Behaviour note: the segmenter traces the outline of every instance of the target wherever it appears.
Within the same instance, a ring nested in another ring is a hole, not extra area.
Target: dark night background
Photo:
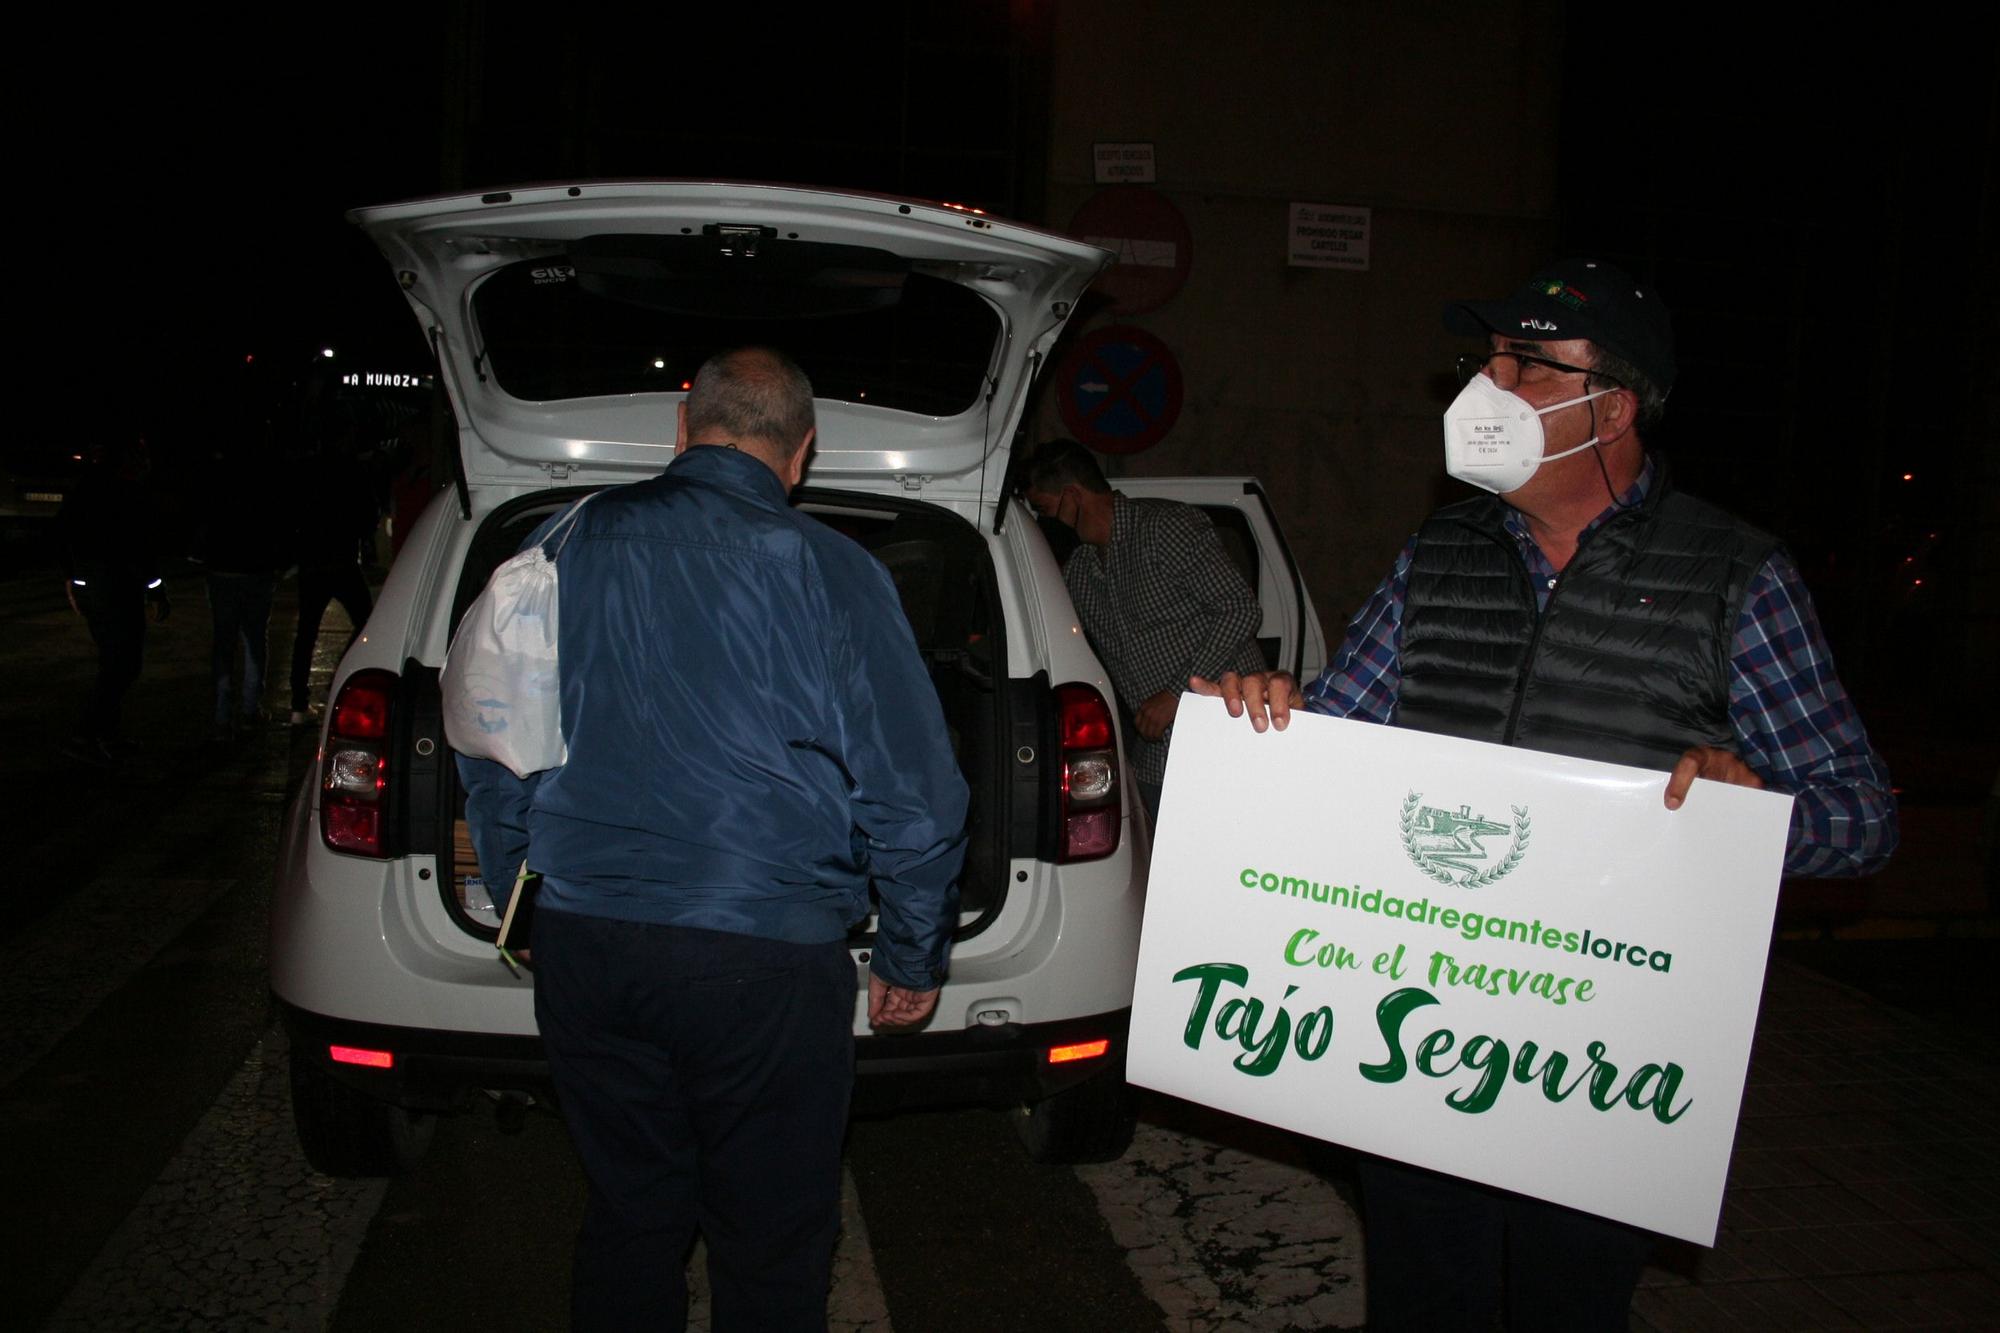
[[[1731,1184],[1798,1234],[1821,1231],[1836,1281],[1875,1312],[1959,1299],[1988,1327],[1994,1277],[1990,1054],[1999,1035],[2000,724],[1990,703],[2000,651],[2000,48],[1972,11],[1446,0],[899,0],[826,7],[405,4],[36,9],[10,16],[13,389],[2,482],[60,490],[95,445],[144,434],[163,512],[183,529],[220,495],[278,489],[302,418],[299,387],[324,346],[346,367],[424,373],[429,355],[388,268],[345,211],[425,194],[600,177],[712,177],[814,183],[960,202],[1057,229],[1091,193],[1090,141],[1159,141],[1160,192],[1203,221],[1195,283],[1151,319],[1214,392],[1149,453],[1114,459],[1112,472],[1264,476],[1332,639],[1429,503],[1452,496],[1437,444],[1454,346],[1436,325],[1444,298],[1500,295],[1538,260],[1585,252],[1616,261],[1664,294],[1679,325],[1681,380],[1656,445],[1686,486],[1776,531],[1799,557],[1846,682],[1899,786],[1904,844],[1886,871],[1864,880],[1784,883],[1773,955],[1865,989],[1867,1006],[1815,980],[1763,1021],[1772,1072],[1751,1101],[1757,1162]],[[270,1028],[264,921],[285,799],[316,760],[317,730],[274,723],[245,743],[207,744],[210,614],[193,564],[169,569],[177,607],[131,696],[149,752],[114,772],[57,757],[95,653],[61,599],[47,514],[0,521],[15,710],[0,795],[22,837],[5,924],[24,1031],[61,1044],[12,1085],[13,1171],[8,1310],[36,1324],[160,1180],[193,1212],[210,1197],[160,1172]],[[1022,1172],[1004,1124],[907,1117],[862,1128],[853,1141],[909,1173],[859,1171],[869,1231],[898,1300],[898,1324],[933,1328],[1024,1293],[1086,1327],[1132,1326],[1094,1313],[1101,1273],[1131,1283],[1123,1246],[1082,1265],[1062,1214],[1100,1223],[1078,1179]],[[494,1170],[491,1114],[449,1128],[423,1175],[393,1186],[344,1296],[342,1328],[469,1326],[488,1303],[560,1302],[571,1157],[546,1120],[539,1175]],[[1748,1327],[1777,1326],[1781,1234],[1749,1209],[1708,1285],[1669,1290],[1710,1327],[1736,1285]],[[1281,268],[1287,201],[1373,206],[1377,264],[1365,273]],[[1866,1229],[1793,1155],[1866,1182],[1917,1228]],[[49,976],[111,977],[121,949],[147,962],[88,1015],[50,1001]],[[1234,285],[1247,274],[1291,306],[1283,321]],[[272,649],[279,676],[296,604],[286,583]],[[80,901],[85,931],[36,932]],[[151,938],[178,902],[214,904]],[[1923,1017],[1926,1035],[1883,1013],[1879,1000]],[[290,1127],[280,1126],[283,1169],[299,1172]],[[145,1269],[148,1301],[181,1291]],[[322,626],[320,680],[340,649]]]
[[[145,432],[168,468],[230,434],[257,430],[320,345],[383,368],[422,369],[426,352],[378,257],[342,216],[347,208],[442,190],[591,176],[721,176],[827,183],[968,202],[1043,223],[1055,6],[1047,0],[893,3],[801,12],[701,7],[520,9],[458,1],[434,5],[63,17],[25,35],[14,57],[50,95],[16,177],[18,260],[31,300],[14,311],[27,373],[9,459],[68,454],[107,432]],[[1807,567],[1849,681],[1863,698],[1918,687],[1947,698],[1990,681],[1993,484],[1985,443],[1995,430],[1995,54],[1991,41],[1942,26],[1867,32],[1746,19],[1723,8],[1613,21],[1597,7],[1526,3],[1506,17],[1516,31],[1471,18],[1438,23],[1437,41],[1561,46],[1556,146],[1560,248],[1616,258],[1666,293],[1681,326],[1683,381],[1661,443],[1687,483],[1781,532]],[[1470,89],[1443,123],[1404,127],[1409,149],[1506,125],[1489,94]],[[1931,651],[1890,661],[1876,645],[1915,634]],[[1348,608],[1320,607],[1331,629]]]

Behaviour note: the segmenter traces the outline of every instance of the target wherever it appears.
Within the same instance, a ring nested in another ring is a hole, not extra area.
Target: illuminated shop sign
[[[404,389],[420,389],[425,387],[425,377],[399,372],[362,371],[343,374],[340,381],[343,386],[354,387]]]

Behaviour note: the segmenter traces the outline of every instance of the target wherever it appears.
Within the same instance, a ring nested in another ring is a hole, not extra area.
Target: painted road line
[[[286,1066],[288,1043],[282,1027],[274,1024],[130,1214],[120,1224],[45,1327],[52,1331],[247,1327],[325,1329],[388,1186],[386,1180],[339,1180],[313,1173],[299,1152],[292,1123]],[[836,1251],[829,1319],[830,1333],[893,1333],[853,1180],[843,1173],[842,1234]],[[707,1333],[710,1318],[704,1253],[699,1246],[691,1263],[691,1330]]]
[[[9,945],[13,961],[0,974],[0,1087],[17,1078],[196,920],[237,881],[229,879],[142,878],[103,875],[75,891]]]
[[[365,1234],[386,1190],[386,1182],[334,1180],[311,1171],[298,1150],[290,1118],[285,1034],[274,1024],[46,1324],[47,1331],[245,1327],[315,1330],[326,1327]]]
[[[1296,1161],[1297,1139],[1236,1119],[1214,1127],[1252,1148],[1224,1146],[1200,1135],[1141,1122],[1132,1149],[1118,1162],[1077,1168],[1147,1294],[1162,1310],[1173,1333],[1361,1327],[1365,1316],[1361,1230],[1357,1216],[1333,1186]]]

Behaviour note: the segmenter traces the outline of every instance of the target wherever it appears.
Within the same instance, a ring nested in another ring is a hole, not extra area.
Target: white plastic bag
[[[588,496],[576,503],[543,541],[501,563],[464,615],[450,645],[440,677],[444,726],[448,741],[458,753],[498,761],[519,777],[563,765],[568,755],[561,731],[558,658],[559,594],[556,561],[546,546],[560,536],[565,543]]]

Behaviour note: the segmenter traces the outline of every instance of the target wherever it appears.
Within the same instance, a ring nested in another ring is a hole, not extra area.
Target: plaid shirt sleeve
[[[1785,864],[1788,875],[1849,876],[1873,872],[1886,862],[1899,841],[1896,804],[1887,773],[1835,671],[1807,591],[1789,557],[1774,555],[1753,579],[1734,639],[1729,712],[1743,760],[1773,789],[1795,796]]]
[[[1382,724],[1394,722],[1400,686],[1400,630],[1415,542],[1414,535],[1405,545],[1387,577],[1349,623],[1343,643],[1328,668],[1303,691],[1309,711]]]

